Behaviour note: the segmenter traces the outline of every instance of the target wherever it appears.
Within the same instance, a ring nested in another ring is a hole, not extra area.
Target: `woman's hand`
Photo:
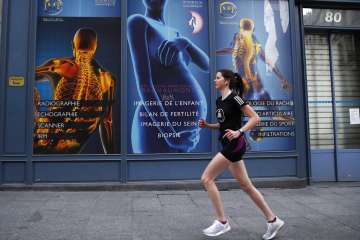
[[[199,127],[202,128],[206,128],[207,127],[207,123],[205,119],[200,119],[198,122]]]
[[[224,138],[228,138],[229,141],[230,139],[230,141],[234,139],[239,138],[241,135],[240,131],[235,131],[230,129],[226,129],[225,132],[226,132],[223,137]]]

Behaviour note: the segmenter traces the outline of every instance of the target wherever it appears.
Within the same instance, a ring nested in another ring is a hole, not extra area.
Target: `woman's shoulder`
[[[243,105],[247,103],[247,102],[244,98],[234,91],[230,94],[232,95],[229,97],[233,100],[235,100],[235,102],[241,105]]]
[[[240,95],[237,91],[233,90],[230,95],[232,98],[237,97],[242,98],[240,99],[244,99],[244,97]]]

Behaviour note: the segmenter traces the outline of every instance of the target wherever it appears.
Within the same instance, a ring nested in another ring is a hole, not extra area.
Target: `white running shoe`
[[[284,224],[284,221],[277,217],[276,216],[276,221],[272,223],[267,223],[267,230],[263,237],[264,240],[268,240],[273,239]]]
[[[218,236],[227,232],[232,229],[231,228],[228,220],[225,224],[223,224],[217,220],[215,220],[212,225],[207,228],[203,230],[203,233],[208,236],[213,237]]]

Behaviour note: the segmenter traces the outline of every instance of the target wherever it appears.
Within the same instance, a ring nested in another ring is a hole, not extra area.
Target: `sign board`
[[[326,27],[341,27],[356,28],[360,28],[360,11],[352,10],[328,9],[323,9],[303,8],[303,21],[305,26]]]
[[[24,85],[25,80],[24,77],[20,76],[10,76],[9,79],[9,86],[14,87],[23,87]]]
[[[351,108],[349,109],[350,123],[351,125],[356,124],[360,124],[360,111],[359,111],[360,109],[358,108]]]

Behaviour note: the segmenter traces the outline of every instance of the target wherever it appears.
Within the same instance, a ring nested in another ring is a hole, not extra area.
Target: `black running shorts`
[[[246,151],[246,142],[244,136],[240,136],[239,138],[234,139],[230,141],[226,138],[222,138],[221,141],[223,148],[221,151],[221,152],[228,160],[232,162],[236,162],[242,160],[243,156]]]

